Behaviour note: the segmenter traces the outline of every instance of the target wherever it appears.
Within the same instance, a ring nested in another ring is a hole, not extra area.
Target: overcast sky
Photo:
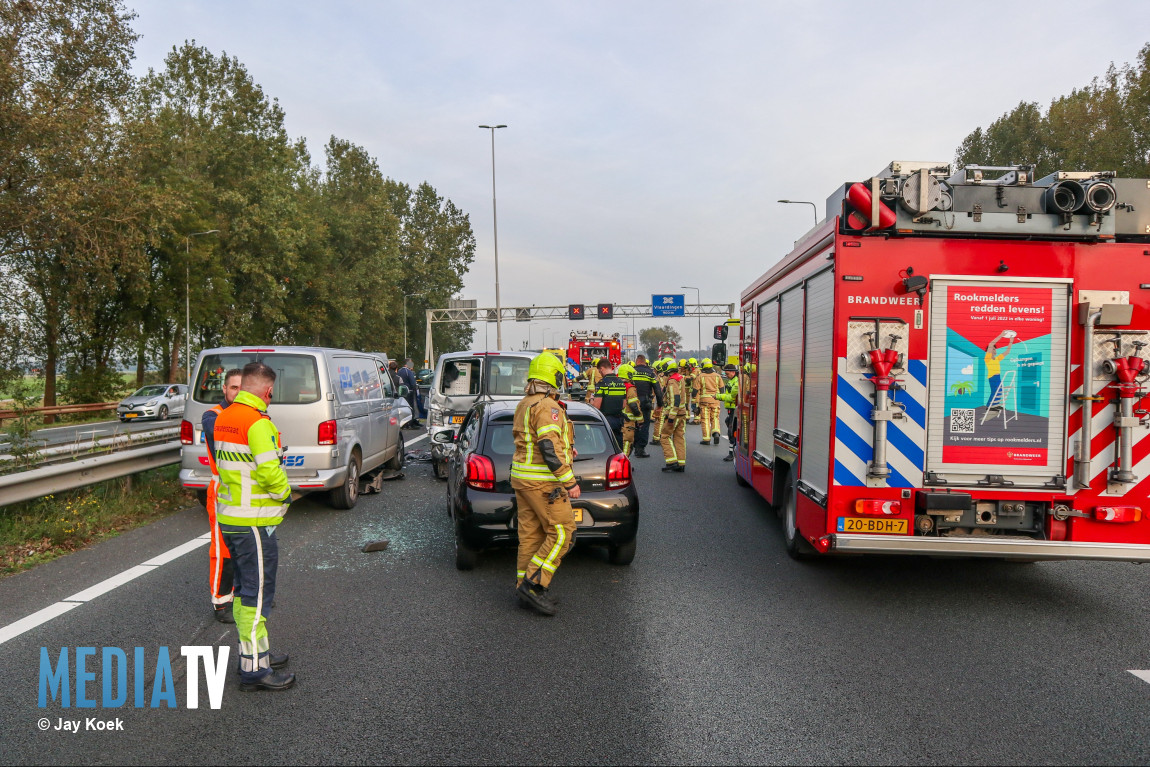
[[[815,201],[822,218],[824,199],[842,183],[871,176],[893,159],[951,161],[962,137],[1025,100],[1044,104],[1104,73],[1110,62],[1127,63],[1150,38],[1139,4],[1061,0],[928,2],[626,2],[619,0],[465,2],[240,2],[236,0],[126,0],[138,14],[137,68],[158,67],[169,49],[187,39],[239,58],[268,95],[282,103],[290,135],[305,138],[316,159],[331,134],[365,146],[388,176],[413,184],[426,180],[470,215],[479,246],[462,296],[494,306],[490,135],[477,125],[507,123],[495,136],[502,305],[647,304],[652,293],[684,293],[680,285],[699,286],[703,302],[737,302],[740,291],[782,257],[815,220],[810,206],[777,204],[779,198]],[[504,323],[504,348],[518,348],[527,337],[527,324]],[[542,327],[564,337],[571,326],[566,320],[532,324],[531,346],[538,346]],[[694,319],[675,323],[692,347],[697,336]],[[622,332],[624,323],[587,320],[586,328]]]

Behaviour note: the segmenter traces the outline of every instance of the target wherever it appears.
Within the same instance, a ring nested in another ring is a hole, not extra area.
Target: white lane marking
[[[212,534],[210,532],[157,556],[141,564],[147,566],[157,567],[168,563],[204,545],[204,543],[210,543]]]
[[[1150,670],[1129,670],[1129,672],[1144,681],[1150,683]]]
[[[0,629],[0,644],[28,631],[82,604],[78,602],[58,602]]]
[[[101,595],[105,594],[190,552],[207,545],[210,541],[210,533],[188,541],[141,564],[137,565],[4,627],[0,628],[0,645]]]
[[[405,446],[410,446],[410,445],[421,441],[428,438],[429,434],[425,433],[409,442],[405,441]]]

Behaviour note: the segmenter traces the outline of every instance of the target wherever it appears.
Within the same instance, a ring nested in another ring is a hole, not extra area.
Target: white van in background
[[[361,484],[380,470],[402,468],[405,449],[401,427],[413,417],[403,397],[406,387],[396,390],[386,372],[387,355],[316,347],[271,347],[227,347],[204,350],[197,358],[193,383],[181,428],[182,455],[180,477],[183,486],[202,491],[202,500],[211,477],[201,426],[202,413],[222,401],[223,378],[227,371],[257,360],[270,366],[277,374],[268,413],[282,434],[284,467],[292,489],[307,492],[328,491],[331,506],[341,509],[352,509],[361,493]]]

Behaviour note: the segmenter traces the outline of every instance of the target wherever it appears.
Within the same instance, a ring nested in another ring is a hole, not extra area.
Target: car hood
[[[133,406],[143,405],[149,401],[161,399],[163,395],[150,395],[152,396],[129,397],[125,398],[120,401],[120,405]]]

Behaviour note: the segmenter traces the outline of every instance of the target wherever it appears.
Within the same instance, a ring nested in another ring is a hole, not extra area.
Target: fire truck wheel
[[[797,493],[793,481],[787,481],[781,506],[783,517],[783,529],[786,548],[788,555],[797,560],[809,559],[814,553],[814,549],[803,537],[797,528]]]
[[[736,471],[735,475],[738,486],[743,487],[749,487],[750,483],[745,479]]]

